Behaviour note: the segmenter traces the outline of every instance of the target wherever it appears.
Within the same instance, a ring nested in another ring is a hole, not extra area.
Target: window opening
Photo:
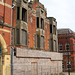
[[[39,17],[37,17],[37,28],[39,28]]]
[[[41,28],[44,29],[44,19],[41,18]]]
[[[62,44],[59,44],[59,50],[63,50]]]
[[[26,22],[27,22],[27,10],[23,8],[22,9],[22,20]]]
[[[27,31],[23,30],[22,31],[22,43],[23,45],[27,45]]]
[[[50,33],[52,33],[52,24],[50,24]]]
[[[17,7],[17,18],[19,21],[20,17],[20,7]]]

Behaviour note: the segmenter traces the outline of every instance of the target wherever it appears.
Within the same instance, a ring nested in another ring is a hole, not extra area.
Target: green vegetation
[[[62,73],[62,72],[58,74],[60,75],[65,75]]]

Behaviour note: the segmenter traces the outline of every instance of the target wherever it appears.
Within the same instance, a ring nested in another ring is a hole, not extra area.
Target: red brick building
[[[11,37],[12,37],[11,34],[12,20],[12,0],[0,0],[0,75],[4,75],[4,71],[3,71],[5,64],[6,61],[4,61],[5,59],[4,55],[8,53],[10,53]],[[8,60],[10,61],[9,58]],[[2,58],[2,62],[1,60]],[[1,70],[1,68],[2,68],[2,69]]]
[[[3,54],[8,53],[9,53],[13,51],[14,52],[14,57],[12,53],[11,54],[13,57],[11,60],[11,68],[13,72],[14,73],[13,75],[17,74],[21,75],[24,69],[25,71],[26,67],[25,65],[30,66],[37,66],[35,67],[28,67],[30,71],[31,70],[32,73],[42,73],[39,71],[41,71],[40,65],[44,68],[47,67],[46,72],[44,72],[44,69],[41,70],[46,74],[48,72],[50,74],[50,70],[48,68],[51,68],[48,66],[51,66],[52,71],[51,73],[58,73],[62,72],[61,63],[62,65],[62,54],[58,52],[57,29],[57,22],[55,18],[53,17],[47,17],[47,13],[46,9],[43,4],[38,1],[40,0],[30,0],[30,2],[27,0],[0,0],[0,56],[0,62],[2,57],[2,63],[1,61],[0,66],[4,64],[4,59]],[[5,73],[6,64],[5,65],[5,67],[2,67],[4,74],[1,75],[5,75],[7,71]],[[11,58],[6,58],[7,60]],[[12,69],[12,64],[14,68]],[[13,48],[13,50],[12,50],[11,45]],[[1,67],[0,67],[0,71],[1,71]],[[29,72],[30,74],[28,75],[32,74]],[[54,71],[53,69],[54,67]],[[60,71],[59,69],[60,67]],[[35,75],[37,74],[33,74]],[[43,66],[44,65],[46,66]],[[18,67],[15,67],[16,66]],[[9,72],[9,69],[8,70]],[[36,72],[37,71],[39,72]]]
[[[0,33],[4,39],[8,48],[8,53],[9,51],[9,47],[11,44],[10,45],[11,42],[11,38],[10,40],[11,36],[11,32],[12,22],[12,1],[10,0],[0,0]]]
[[[63,63],[65,71],[69,70],[68,69],[67,67],[68,61],[68,52],[69,54],[69,62],[71,65],[70,71],[74,71],[75,73],[75,34],[72,30],[68,29],[58,29],[58,44],[59,52],[63,53]]]
[[[16,49],[15,49],[13,59],[13,67],[16,67],[13,70],[14,75],[16,74],[18,75],[19,71],[22,71],[19,73],[22,73],[24,69],[24,67],[30,70],[31,71],[29,75],[37,75],[36,73],[40,74],[42,72],[40,72],[41,70],[40,65],[41,65],[43,69],[42,70],[43,74],[46,74],[47,71],[49,75],[50,74],[49,70],[49,66],[53,66],[51,68],[51,73],[55,73],[60,72],[58,73],[62,72],[62,54],[60,53],[58,53],[58,46],[57,42],[58,44],[57,37],[57,22],[55,18],[53,17],[47,17],[47,13],[46,9],[43,4],[38,1],[40,0],[30,0],[30,2],[27,1],[29,0],[14,0],[13,4],[14,6],[12,10],[13,12],[12,11],[13,20],[12,24],[13,28],[13,33],[12,44]],[[28,68],[30,67],[28,66],[34,66],[32,67]],[[36,74],[31,74],[34,73]],[[47,66],[47,70],[46,68]],[[16,47],[19,47],[17,48]],[[24,64],[21,64],[22,63]],[[20,69],[22,70],[19,70]]]
[[[26,47],[29,48],[42,50],[53,51],[57,52],[58,48],[57,43],[57,23],[55,18],[53,17],[47,17],[47,12],[43,4],[40,3],[39,0],[36,0],[32,1],[32,0],[29,2],[26,0],[19,2],[18,1],[14,1],[13,4],[15,4],[14,8],[12,9],[13,13],[12,12],[13,20],[13,39],[12,44],[14,44],[14,46],[22,47]]]

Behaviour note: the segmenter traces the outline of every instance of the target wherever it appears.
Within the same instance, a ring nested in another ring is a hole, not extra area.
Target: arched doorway
[[[4,65],[2,61],[4,61],[3,57],[4,57],[6,56],[2,56],[7,53],[7,48],[6,43],[4,39],[0,33],[0,75],[4,75],[3,72],[4,72],[3,69],[3,65]]]

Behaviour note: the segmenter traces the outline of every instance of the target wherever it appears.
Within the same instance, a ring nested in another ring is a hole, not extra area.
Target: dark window
[[[39,28],[39,17],[37,17],[37,28]]]
[[[67,43],[66,46],[66,50],[69,50],[69,43]]]
[[[20,17],[20,7],[17,7],[17,18],[19,21]]]
[[[44,19],[41,18],[41,29],[44,29]]]
[[[22,20],[26,22],[27,22],[27,10],[23,8],[22,9]]]
[[[63,48],[62,44],[59,44],[59,50],[63,50]]]
[[[23,45],[27,45],[27,31],[23,30],[22,31],[22,43]]]
[[[71,62],[69,62],[71,61],[67,62],[67,68],[71,69]]]
[[[16,56],[16,48],[14,48],[14,56]]]
[[[50,33],[52,33],[52,24],[50,24]]]
[[[40,48],[40,37],[41,36],[37,35],[37,48]]]
[[[17,29],[16,32],[16,43],[19,44],[20,40],[20,34],[19,36],[20,32],[19,34],[19,29]]]

